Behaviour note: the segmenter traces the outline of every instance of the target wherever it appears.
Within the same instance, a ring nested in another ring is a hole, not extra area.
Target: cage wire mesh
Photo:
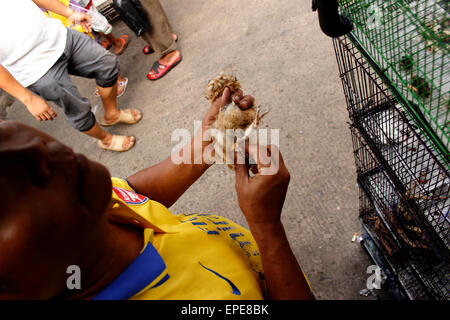
[[[360,219],[362,223],[363,239],[363,245],[376,264],[382,268],[387,276],[387,285],[384,287],[394,294],[399,299],[427,300],[431,297],[423,283],[413,276],[414,272],[406,261],[401,250],[390,235],[390,231],[385,226],[380,217],[376,212],[374,206],[363,190],[360,187]]]
[[[342,12],[353,20],[354,28],[352,34],[357,40],[390,81],[394,88],[406,102],[404,106],[424,128],[429,138],[442,154],[444,159],[448,161],[449,150],[450,120],[449,112],[450,104],[450,67],[449,44],[450,38],[449,1],[429,0],[414,1],[410,0],[338,0]]]
[[[420,280],[435,298],[450,299],[450,273],[449,269],[450,243],[450,198],[450,177],[446,168],[439,160],[429,141],[425,140],[418,127],[414,124],[386,86],[386,79],[382,79],[347,37],[342,37],[333,41],[350,118],[352,122],[351,129],[359,184],[373,203],[378,214],[371,217],[371,221],[363,221],[367,226],[371,227],[393,263],[405,260],[407,264],[402,270],[403,282],[407,281],[406,270],[413,271],[414,277]],[[411,294],[410,297],[424,298],[419,294]]]
[[[427,238],[427,234],[414,218],[414,209],[408,206],[408,202],[404,195],[398,192],[381,164],[376,158],[358,130],[354,127],[351,128],[355,159],[358,175],[358,182],[362,190],[373,205],[371,211],[364,207],[360,208],[360,217],[365,225],[373,231],[383,250],[392,269],[403,274],[402,282],[409,282],[412,288],[407,289],[409,296],[416,299],[426,298],[428,293],[420,291],[421,286],[414,283],[420,282],[435,299],[450,299],[450,272],[448,260],[438,251],[433,247],[432,239]],[[408,275],[405,270],[409,270]]]
[[[120,16],[118,12],[115,9],[113,5],[113,0],[105,0],[107,1],[103,1],[99,6],[98,4],[97,10],[106,17],[109,22],[111,23],[115,21],[120,18]]]
[[[410,202],[414,202],[414,206],[419,209],[419,218],[436,233],[448,250],[450,246],[450,218],[449,214],[450,206],[450,176],[429,146],[429,142],[422,139],[419,130],[405,115],[403,111],[376,73],[358,52],[353,44],[346,38],[341,38],[334,41],[340,76],[343,86],[348,108],[350,119],[364,132],[365,138],[371,141],[373,145],[399,191],[409,198]]]

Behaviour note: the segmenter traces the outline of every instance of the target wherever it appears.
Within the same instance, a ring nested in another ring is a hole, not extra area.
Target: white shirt
[[[0,64],[7,69],[16,80],[22,85],[26,87],[34,83],[42,77],[55,63],[63,53],[66,44],[67,34],[67,30],[59,20],[47,18],[38,6],[30,0],[2,0],[0,7]]]

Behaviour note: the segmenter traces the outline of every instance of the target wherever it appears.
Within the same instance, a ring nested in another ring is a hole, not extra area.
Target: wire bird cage
[[[450,102],[450,66],[449,45],[450,37],[449,0],[443,0],[338,0],[341,12],[352,19],[354,26],[352,34],[390,82],[390,88],[396,97],[405,103],[402,103],[410,116],[422,127],[424,132],[446,164],[448,164],[449,154],[450,118],[449,114]]]
[[[97,10],[106,17],[109,22],[111,23],[115,21],[120,18],[120,16],[118,12],[115,9],[113,5],[113,1],[111,0],[106,0],[101,3],[101,4],[97,6]]]
[[[375,210],[374,205],[362,189],[360,189],[360,218],[362,225],[363,246],[371,257],[383,270],[386,277],[384,288],[394,294],[397,298],[402,300],[413,299],[427,300],[431,299],[425,286],[412,275],[414,271],[408,264],[404,262],[402,252],[398,245],[390,236],[390,232],[382,221],[381,217]],[[356,139],[358,137],[352,136]]]
[[[438,256],[442,253],[433,249],[432,240],[428,239],[426,231],[413,219],[414,209],[408,207],[408,199],[398,192],[384,170],[382,165],[378,162],[368,146],[356,128],[352,128],[352,134],[358,173],[358,182],[361,188],[361,193],[367,198],[366,202],[371,205],[360,206],[360,217],[364,226],[376,235],[371,238],[379,240],[378,246],[384,254],[389,267],[397,276],[401,273],[403,281],[410,285],[403,284],[408,296],[414,299],[426,299],[433,297],[440,299],[450,299],[450,281],[448,277],[450,273],[449,265],[445,262],[445,258]]]
[[[407,296],[411,298],[424,299],[430,298],[450,299],[450,175],[440,160],[430,141],[424,139],[419,127],[407,115],[401,104],[393,95],[389,89],[389,79],[381,77],[373,66],[360,51],[364,50],[352,36],[348,36],[333,40],[341,79],[350,117],[355,159],[360,187],[372,205],[370,213],[366,210],[367,205],[362,206],[360,217],[365,228],[378,239],[373,242],[383,249],[397,279],[402,279],[403,283],[413,283],[409,279],[415,279],[424,289],[408,289]]]

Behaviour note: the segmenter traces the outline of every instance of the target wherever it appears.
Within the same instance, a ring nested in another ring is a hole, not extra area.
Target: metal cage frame
[[[334,46],[350,119],[355,160],[358,176],[358,183],[372,205],[372,219],[378,219],[377,224],[380,230],[372,230],[369,222],[363,219],[368,217],[361,214],[362,223],[375,234],[384,230],[384,240],[378,235],[379,241],[392,265],[402,265],[402,270],[410,270],[406,274],[420,282],[428,292],[408,295],[420,299],[430,297],[440,299],[450,299],[450,215],[450,174],[433,147],[415,122],[408,116],[399,100],[394,97],[389,88],[390,83],[388,78],[383,76],[383,72],[367,56],[355,38],[350,35],[333,40]]]
[[[341,12],[352,19],[354,27],[352,35],[364,50],[365,54],[376,63],[383,72],[389,83],[390,88],[397,98],[402,101],[402,106],[409,112],[416,122],[427,133],[426,138],[430,140],[443,157],[444,162],[448,162],[450,141],[450,50],[448,45],[450,38],[450,2],[437,0],[426,0],[422,1],[408,0],[338,0]]]

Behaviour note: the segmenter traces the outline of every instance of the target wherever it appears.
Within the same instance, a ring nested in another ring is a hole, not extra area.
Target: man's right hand
[[[48,120],[52,120],[58,116],[51,107],[47,103],[44,99],[34,94],[29,90],[21,85],[9,72],[5,67],[0,64],[0,89],[2,89],[23,103],[27,108],[32,115],[38,120],[43,121]],[[61,5],[63,4],[57,1],[55,2]]]
[[[268,146],[260,146],[260,148],[266,148],[266,150],[257,150],[256,146],[249,146],[249,153],[252,158],[257,160],[258,173],[252,177],[249,176],[249,166],[245,164],[236,164],[236,186],[238,201],[239,205],[245,216],[250,228],[270,228],[279,224],[282,209],[290,180],[290,175],[285,165],[280,152],[278,148],[272,144]],[[259,155],[263,151],[271,161],[263,161],[268,163],[263,164]],[[279,169],[261,174],[262,170],[270,168],[271,166]]]
[[[34,116],[36,120],[43,121],[52,120],[57,117],[56,113],[48,104],[44,99],[34,94],[30,93],[23,101],[29,112]]]
[[[274,300],[281,299],[293,300],[302,299],[314,299],[307,280],[291,248],[282,224],[280,220],[282,210],[290,179],[290,175],[284,164],[281,154],[276,146],[259,147],[270,155],[269,161],[257,156],[256,148],[249,146],[249,155],[257,160],[258,172],[254,177],[249,177],[249,167],[244,164],[236,164],[236,186],[239,205],[244,214],[259,249],[269,298]],[[268,167],[274,167],[278,170],[267,171]]]

